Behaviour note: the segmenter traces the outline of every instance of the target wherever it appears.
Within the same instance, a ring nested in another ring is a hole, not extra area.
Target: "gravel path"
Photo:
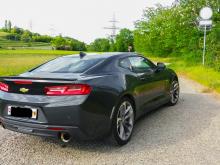
[[[201,93],[202,87],[192,81],[182,78],[180,79],[181,87],[181,99],[177,106],[161,108],[145,116],[136,124],[133,136],[130,142],[126,146],[120,147],[114,147],[104,141],[90,142],[74,142],[65,148],[62,148],[60,144],[53,140],[16,133],[0,128],[0,165],[10,164],[14,164],[18,165],[23,164],[27,165],[38,164],[124,164],[196,164],[200,164],[209,165],[213,164],[220,165],[220,102],[210,94]]]

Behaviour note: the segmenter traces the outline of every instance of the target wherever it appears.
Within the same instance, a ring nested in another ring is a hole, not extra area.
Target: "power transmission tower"
[[[31,32],[33,28],[33,23],[31,19],[29,22],[29,28]]]
[[[55,37],[56,35],[56,30],[54,26],[54,25],[51,24],[49,30],[50,36]]]
[[[179,6],[180,2],[180,0],[175,0],[172,4],[173,7],[175,7]]]
[[[112,20],[108,21],[112,23],[112,26],[106,27],[103,28],[105,29],[112,30],[112,32],[110,36],[110,38],[114,40],[115,39],[117,30],[120,29],[120,28],[116,26],[116,22],[117,24],[118,22],[116,19],[115,15],[114,13]]]

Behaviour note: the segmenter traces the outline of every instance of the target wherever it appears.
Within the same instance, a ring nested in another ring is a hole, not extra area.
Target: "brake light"
[[[7,84],[0,82],[0,89],[1,91],[8,92],[9,90],[9,86]]]
[[[64,128],[54,127],[49,127],[48,130],[56,131],[60,131],[64,130]]]
[[[68,95],[88,95],[91,91],[91,87],[89,85],[83,84],[72,84],[74,85],[69,85],[57,86],[45,87],[45,94],[51,96]]]
[[[16,84],[20,84],[24,85],[28,84],[32,84],[32,81],[28,80],[14,80],[16,81],[12,81]]]

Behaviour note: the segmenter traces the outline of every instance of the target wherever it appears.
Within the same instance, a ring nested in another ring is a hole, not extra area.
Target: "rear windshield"
[[[80,73],[84,72],[92,67],[98,63],[104,60],[104,58],[85,58],[81,59],[78,57],[62,57],[55,59],[45,64],[44,64],[37,68],[31,71],[34,72],[41,72],[58,73]]]

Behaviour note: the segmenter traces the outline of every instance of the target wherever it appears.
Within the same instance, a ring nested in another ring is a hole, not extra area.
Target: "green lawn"
[[[172,58],[161,58],[150,55],[145,55],[147,56],[152,60],[157,62],[161,62],[170,63],[169,67],[176,71],[178,74],[186,76],[189,78],[194,80],[207,87],[208,89],[213,90],[220,93],[220,72],[218,72],[211,68],[205,67],[200,64],[195,65],[194,63],[193,65],[188,63],[181,58],[174,57]]]
[[[47,50],[0,50],[0,76],[16,75],[26,71],[42,63],[59,56],[73,54],[75,54],[79,52],[69,51]],[[220,73],[216,71],[213,69],[199,65],[191,65],[189,64],[181,58],[175,58],[177,57],[169,58],[161,58],[150,55],[146,55],[147,57],[156,62],[159,62],[172,63],[168,66],[173,69],[179,74],[185,75],[186,76],[206,86],[211,89],[216,90],[214,91],[220,92]]]
[[[7,49],[36,49],[51,50],[52,48],[49,43],[39,42],[33,42],[29,43],[20,41],[16,41],[8,40],[5,38],[9,33],[4,32],[0,32],[0,48]]]
[[[0,76],[16,75],[20,73],[24,72],[42,63],[59,56],[73,54],[75,54],[79,52],[69,51],[47,50],[0,50]]]

